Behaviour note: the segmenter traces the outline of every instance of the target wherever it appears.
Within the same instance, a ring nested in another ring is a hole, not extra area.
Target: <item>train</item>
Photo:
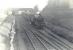
[[[39,14],[35,14],[33,18],[30,19],[31,23],[32,26],[38,29],[43,29],[44,25],[45,27],[45,22],[43,17]]]

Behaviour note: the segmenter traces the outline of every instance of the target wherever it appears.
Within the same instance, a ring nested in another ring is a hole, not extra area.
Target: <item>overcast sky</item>
[[[49,0],[0,0],[0,17],[6,16],[2,14],[4,14],[4,10],[6,10],[8,8],[32,8],[36,5],[37,5],[40,11],[47,5],[47,1]]]
[[[40,11],[41,10],[45,7],[45,6],[49,0],[0,0],[0,9],[13,8],[32,8],[36,5],[38,5]],[[72,8],[73,6],[73,0],[69,0],[71,5]]]
[[[36,5],[38,5],[39,9],[42,10],[42,8],[46,5],[48,0],[0,0],[0,7],[3,8],[32,8]]]
[[[32,8],[36,5],[37,5],[40,11],[46,6],[49,0],[0,0],[0,16],[3,11],[4,10],[8,8]],[[70,2],[71,7],[73,7],[73,0],[69,0]]]

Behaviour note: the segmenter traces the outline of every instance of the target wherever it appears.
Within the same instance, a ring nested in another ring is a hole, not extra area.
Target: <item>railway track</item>
[[[43,46],[45,46],[45,47],[47,50],[50,50],[49,48],[54,49],[54,50],[70,50],[73,49],[71,46],[69,46],[70,44],[69,42],[64,39],[56,35],[54,35],[54,33],[51,32],[49,29],[44,28],[45,31],[39,31],[31,27],[30,26],[24,29],[24,30],[27,30],[26,32],[27,32],[27,34],[28,36],[31,39],[32,37],[38,39],[38,41],[40,41],[39,43],[42,43]],[[29,41],[33,41],[33,39]],[[46,41],[48,44],[46,45]],[[66,42],[68,42],[68,44],[66,44]],[[37,41],[34,39],[35,42]],[[31,30],[30,28],[32,28]],[[65,40],[65,43],[64,43]],[[32,42],[33,45],[33,42]],[[50,47],[47,47],[50,46]],[[28,30],[30,30],[28,31]],[[30,35],[31,35],[31,36]],[[64,41],[63,40],[64,40]],[[35,45],[34,45],[35,46]],[[38,45],[37,45],[38,46]],[[37,48],[37,47],[36,47]],[[39,48],[39,47],[38,48]]]
[[[19,46],[17,48],[20,48],[16,50],[24,50],[25,47],[25,50],[73,50],[73,46],[72,43],[71,43],[65,39],[57,35],[55,33],[57,33],[51,30],[53,29],[54,26],[52,27],[52,26],[50,27],[49,23],[46,27],[45,26],[43,30],[38,30],[34,28],[33,26],[30,25],[26,21],[24,23],[21,23],[20,21],[16,24],[20,26],[20,25],[23,25],[21,27],[20,30],[24,30],[22,32],[21,31],[17,33],[17,36],[15,35],[15,40],[17,41],[16,43],[18,42]],[[17,38],[20,42],[17,41]],[[22,39],[21,41],[20,39]],[[20,20],[23,21],[23,20]],[[27,23],[25,24],[25,23]],[[21,45],[21,44],[23,44]],[[23,47],[23,46],[25,46]],[[22,19],[22,18],[21,18]],[[21,24],[20,24],[21,23]],[[18,37],[17,37],[18,36]],[[22,41],[23,41],[23,42]],[[22,49],[23,48],[23,49]]]
[[[73,43],[73,39],[72,41],[73,37],[73,31],[71,31],[67,29],[54,25],[50,24],[46,24],[49,25],[45,28],[47,28],[56,34],[64,38]]]

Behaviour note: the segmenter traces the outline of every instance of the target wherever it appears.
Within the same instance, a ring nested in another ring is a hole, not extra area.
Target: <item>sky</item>
[[[38,5],[39,10],[42,10],[45,6],[46,4],[47,6],[47,1],[50,1],[48,0],[0,0],[0,9],[13,8],[32,8],[36,5]],[[69,0],[70,2],[71,7],[73,7],[72,4],[73,6],[73,0]]]
[[[0,0],[0,8],[4,9],[7,8],[32,8],[36,5],[38,5],[39,9],[39,10],[43,10],[42,9],[46,4],[48,0]]]
[[[3,15],[4,11],[9,8],[33,8],[34,6],[37,5],[40,11],[42,11],[42,9],[47,5],[47,2],[48,0],[0,0],[0,18],[2,16],[2,17],[6,15]],[[3,16],[2,15],[3,15]]]
[[[33,8],[36,4],[41,12],[43,9],[47,4],[49,0],[0,0],[0,15],[1,15],[5,12],[3,11],[6,10],[8,8]],[[73,7],[73,0],[70,0],[70,5],[72,9]],[[0,17],[1,17],[2,16],[0,16]]]

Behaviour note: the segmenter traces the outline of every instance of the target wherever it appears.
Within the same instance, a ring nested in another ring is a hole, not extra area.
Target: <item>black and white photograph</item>
[[[73,50],[73,0],[0,0],[0,50]]]

